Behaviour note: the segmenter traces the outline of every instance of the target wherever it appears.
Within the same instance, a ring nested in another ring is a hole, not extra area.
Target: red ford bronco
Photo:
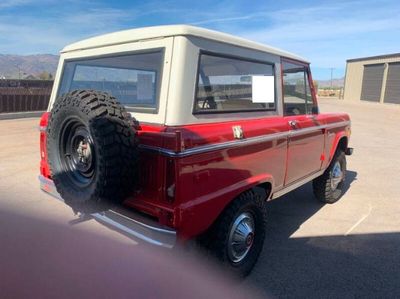
[[[177,242],[196,238],[219,259],[235,272],[245,276],[252,269],[262,249],[265,235],[266,201],[280,196],[312,180],[315,195],[321,202],[332,203],[341,197],[346,171],[346,157],[353,152],[348,146],[350,134],[350,116],[342,113],[320,114],[308,62],[293,54],[226,34],[189,26],[161,26],[123,31],[91,38],[65,47],[62,51],[48,110],[42,117],[40,124],[40,175],[41,189],[61,199],[76,212],[80,212],[152,244],[171,247]]]

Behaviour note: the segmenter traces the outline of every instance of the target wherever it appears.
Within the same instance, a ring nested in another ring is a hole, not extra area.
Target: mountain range
[[[57,68],[59,57],[58,55],[47,54],[27,55],[26,56],[18,55],[0,54],[0,78],[10,78],[14,79],[19,78],[25,78],[29,76],[38,77],[41,73],[46,72],[50,74],[54,75]]]
[[[345,78],[344,77],[342,78],[333,78],[331,83],[331,80],[317,80],[318,82],[318,87],[321,88],[328,88],[332,86],[333,87],[344,87],[344,82]]]
[[[56,71],[59,59],[58,55],[47,54],[25,55],[27,56],[17,55],[0,54],[0,78],[10,78],[14,79],[21,78],[25,78],[29,76],[37,77],[44,72],[54,75]],[[317,80],[319,88],[331,87],[331,80]],[[332,86],[343,87],[344,83],[344,78],[336,78],[332,80]]]

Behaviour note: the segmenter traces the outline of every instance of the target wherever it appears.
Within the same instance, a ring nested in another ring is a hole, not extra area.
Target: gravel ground
[[[348,174],[346,192],[339,202],[332,205],[324,205],[317,202],[313,196],[310,183],[284,196],[269,203],[269,222],[264,250],[253,272],[242,285],[249,287],[262,297],[341,297],[345,298],[362,297],[400,297],[400,194],[400,182],[398,176],[400,169],[400,131],[395,129],[400,120],[400,107],[393,105],[383,105],[372,103],[354,103],[331,99],[320,99],[321,112],[345,111],[352,117],[352,135],[350,146],[355,148],[354,154],[348,158]],[[37,177],[39,169],[37,118],[0,121],[0,213],[13,217],[14,221],[6,221],[7,217],[0,217],[0,238],[12,229],[27,234],[30,227],[14,228],[20,217],[49,221],[67,229],[88,232],[98,236],[103,236],[124,244],[138,244],[127,237],[105,227],[93,220],[78,222],[70,209],[63,204],[42,193],[39,189]],[[46,243],[51,236],[38,235],[40,242]]]

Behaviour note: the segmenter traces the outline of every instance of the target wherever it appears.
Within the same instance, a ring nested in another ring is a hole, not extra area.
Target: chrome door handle
[[[292,120],[288,121],[289,125],[293,128],[297,128],[297,126],[298,122],[295,120]]]

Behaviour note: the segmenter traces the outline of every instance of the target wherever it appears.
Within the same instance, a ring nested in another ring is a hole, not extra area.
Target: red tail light
[[[46,132],[47,127],[50,114],[49,112],[45,112],[42,116],[40,120],[39,128],[40,132],[40,173],[45,177],[50,178],[50,171],[48,163],[47,150],[46,145],[47,141],[47,137]]]
[[[174,201],[175,197],[175,193],[176,185],[175,186],[176,180],[176,164],[174,160],[172,159],[168,159],[167,161],[166,174],[166,196],[167,200],[171,202]]]

